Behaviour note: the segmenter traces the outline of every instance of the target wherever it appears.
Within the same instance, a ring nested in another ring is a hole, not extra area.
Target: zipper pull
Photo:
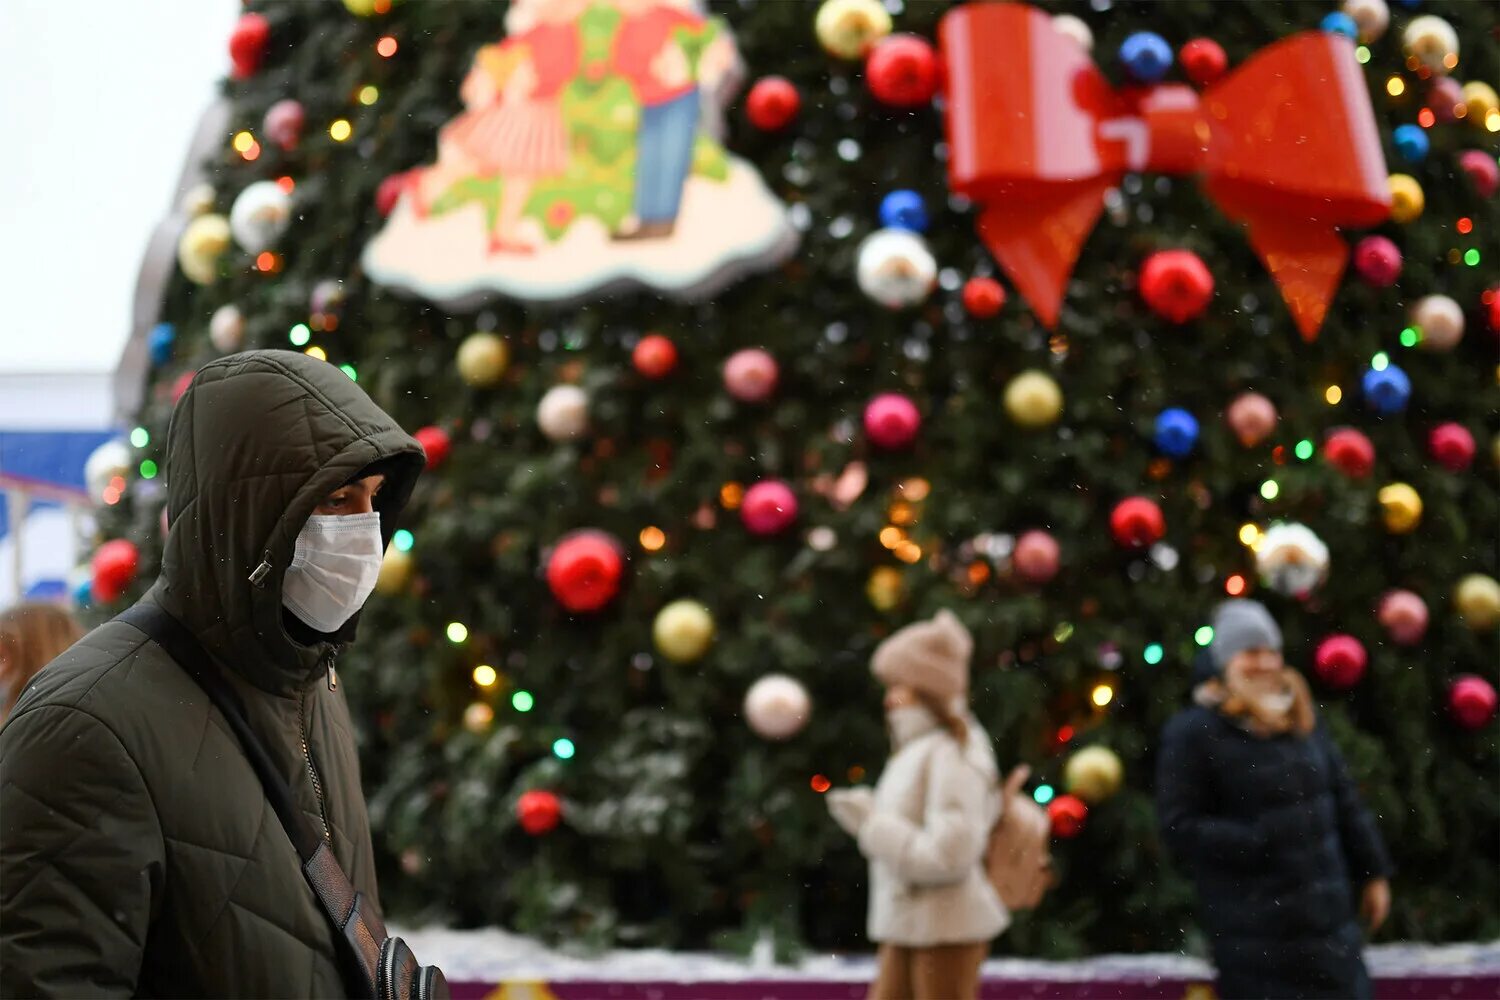
[[[338,685],[338,681],[336,669],[336,659],[338,654],[336,650],[327,654],[327,671],[328,687],[330,691],[337,691]]]
[[[255,587],[259,589],[264,587],[264,583],[272,568],[270,554],[267,550],[264,554],[262,562],[252,571],[248,578],[249,582]]]

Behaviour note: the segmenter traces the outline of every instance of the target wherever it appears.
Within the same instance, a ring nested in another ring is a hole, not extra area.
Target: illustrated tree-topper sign
[[[797,240],[785,209],[750,164],[728,153],[720,141],[723,109],[744,75],[731,33],[720,19],[706,17],[696,0],[515,0],[506,17],[506,38],[479,49],[460,91],[465,109],[440,129],[435,162],[408,172],[396,207],[362,257],[365,270],[374,280],[456,308],[499,296],[532,301],[570,300],[624,285],[640,285],[686,298],[706,296],[748,271],[776,265],[795,249]]]

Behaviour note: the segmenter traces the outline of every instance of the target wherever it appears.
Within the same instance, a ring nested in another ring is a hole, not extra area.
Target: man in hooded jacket
[[[299,858],[233,732],[195,680],[130,623],[111,621],[89,633],[28,685],[0,736],[0,996],[337,996],[351,993],[332,929],[302,873]],[[293,352],[258,351],[221,358],[199,371],[172,414],[166,468],[170,525],[160,575],[144,598],[177,619],[197,638],[243,703],[249,724],[355,887],[377,906],[375,866],[350,716],[334,664],[338,652],[354,638],[359,608],[372,590],[382,554],[424,463],[422,448],[337,368]]]

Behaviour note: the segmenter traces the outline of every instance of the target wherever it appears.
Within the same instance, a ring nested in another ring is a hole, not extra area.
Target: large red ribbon
[[[1053,28],[1050,15],[1022,3],[972,3],[948,12],[939,28],[946,69],[950,185],[980,204],[979,234],[1044,324],[1055,327],[1068,277],[1103,208],[1103,194],[1129,170],[1201,175],[1205,192],[1228,216],[1246,225],[1251,245],[1275,279],[1303,337],[1314,339],[1339,282],[1349,251],[1337,228],[1377,224],[1391,208],[1387,173],[1363,73],[1348,39],[1326,31],[1296,34],[1268,47],[1200,94],[1185,85],[1166,84],[1115,92],[1076,41]]]

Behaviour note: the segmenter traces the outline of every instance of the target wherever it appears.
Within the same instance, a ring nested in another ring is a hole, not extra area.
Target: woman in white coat
[[[908,625],[883,641],[872,658],[872,672],[886,687],[885,706],[894,752],[874,790],[855,788],[828,793],[829,809],[835,820],[854,837],[870,863],[868,937],[879,945],[877,978],[869,995],[871,1000],[972,998],[977,995],[980,967],[994,938],[1008,926],[1011,918],[983,869],[983,856],[1001,805],[998,772],[990,739],[967,708],[971,636],[956,617],[945,609],[933,619]]]

